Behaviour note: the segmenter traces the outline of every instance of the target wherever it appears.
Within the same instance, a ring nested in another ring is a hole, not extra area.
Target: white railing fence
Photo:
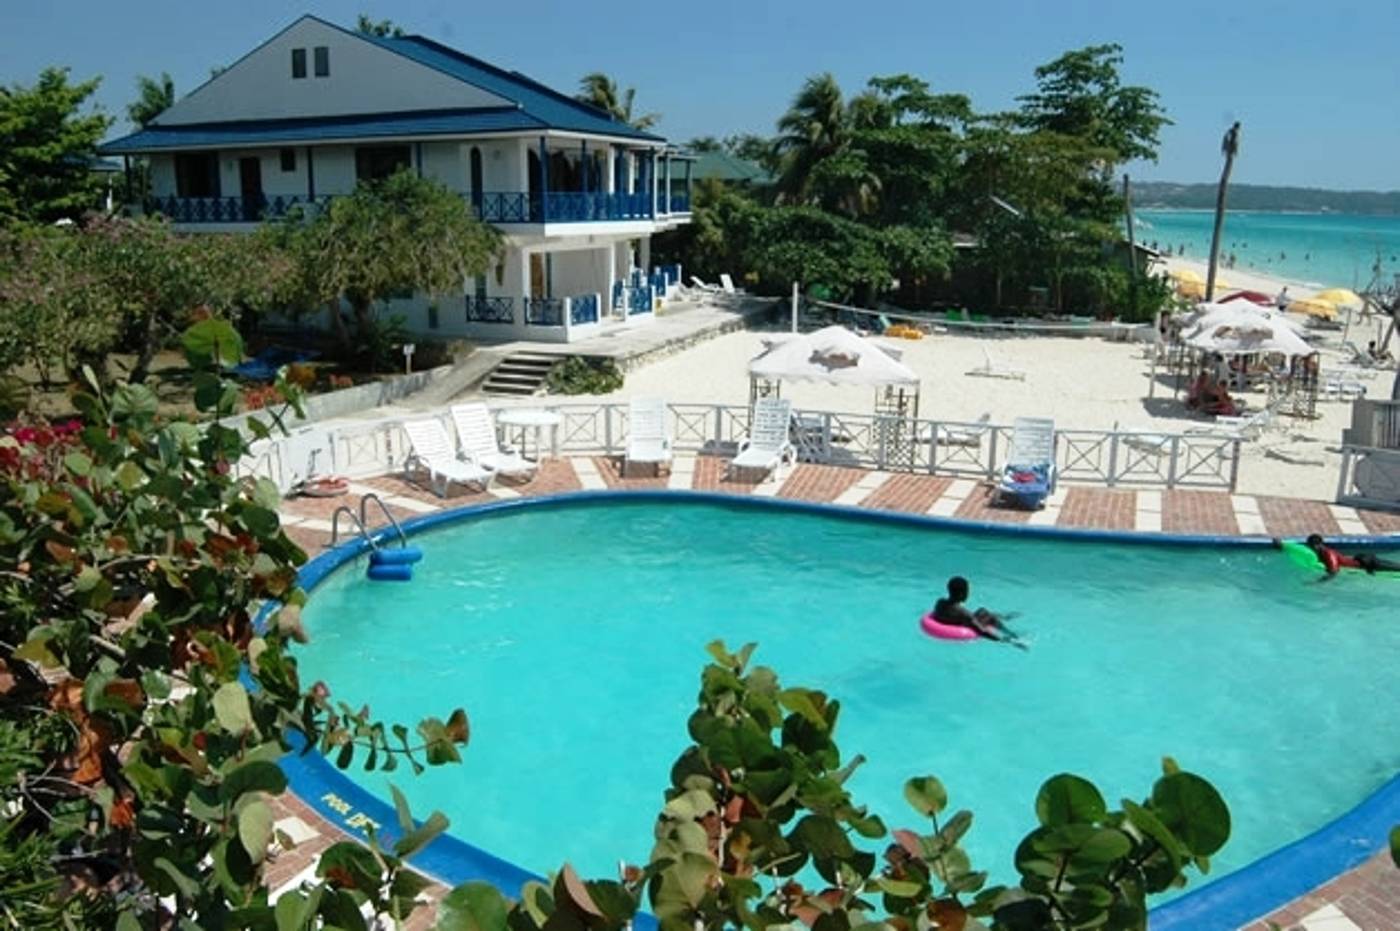
[[[903,418],[896,416],[796,410],[792,434],[799,461],[892,471],[986,478],[998,477],[1007,464],[1012,428],[1008,425]],[[1159,434],[1146,443],[1140,434],[1095,430],[1062,430],[1057,433],[1056,458],[1060,481],[1097,485],[1236,489],[1242,443],[1238,438],[1200,434]],[[289,436],[259,442],[239,466],[240,474],[268,477],[288,492],[309,475],[331,473],[353,478],[393,472],[404,461],[408,446],[396,421],[384,421],[331,429],[302,428]],[[553,455],[620,454],[625,449],[628,427],[627,403],[562,403],[541,405],[560,419],[543,440]],[[669,406],[672,447],[678,451],[712,454],[729,454],[748,433],[750,409],[743,405],[675,404]]]
[[[1342,447],[1342,459],[1336,500],[1340,503],[1358,507],[1400,509],[1400,450],[1352,445],[1348,444]]]

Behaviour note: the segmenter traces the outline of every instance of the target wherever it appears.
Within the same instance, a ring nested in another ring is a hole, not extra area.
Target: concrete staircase
[[[525,397],[543,394],[545,387],[545,380],[553,367],[563,361],[563,356],[532,352],[514,352],[499,363],[489,374],[482,385],[481,390],[485,395]]]

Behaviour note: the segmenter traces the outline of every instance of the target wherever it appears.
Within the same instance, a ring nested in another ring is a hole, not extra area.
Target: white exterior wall
[[[421,142],[421,172],[423,177],[438,181],[454,191],[465,192],[469,190],[470,172],[469,147],[454,142]]]
[[[584,294],[603,293],[607,285],[609,268],[608,255],[609,249],[592,248],[566,251],[551,251],[552,277],[552,297],[571,297]]]
[[[296,169],[291,172],[282,172],[280,162],[280,149],[235,149],[219,150],[219,171],[222,196],[232,197],[241,195],[240,163],[243,158],[258,158],[260,162],[262,189],[266,197],[283,196],[305,196],[307,192],[306,147],[294,146],[293,150],[296,154]],[[174,193],[173,157],[171,161],[170,194]]]
[[[328,195],[352,193],[357,183],[355,172],[354,146],[327,146],[313,148],[315,190],[318,197]]]
[[[176,180],[174,162],[174,156],[170,154],[158,154],[150,156],[149,163],[151,190],[153,194],[164,197],[176,195]]]
[[[512,106],[511,101],[419,64],[353,34],[305,16],[164,112],[154,123],[165,126],[218,121],[323,116],[462,107]],[[290,54],[294,48],[307,49],[307,78],[293,79]],[[329,77],[314,77],[314,47],[325,46],[329,49]]]

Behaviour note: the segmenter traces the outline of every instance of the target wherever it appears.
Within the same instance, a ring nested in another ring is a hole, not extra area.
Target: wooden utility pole
[[[1125,208],[1129,251],[1128,256],[1130,279],[1135,285],[1137,278],[1136,244],[1135,240],[1134,221],[1131,201],[1130,182],[1129,176],[1125,173],[1123,177],[1123,196]]]
[[[1234,160],[1238,150],[1241,125],[1237,120],[1223,137],[1221,149],[1225,162],[1217,194],[1216,208],[1205,295],[1205,302],[1213,301],[1221,235],[1223,228],[1227,191]]]

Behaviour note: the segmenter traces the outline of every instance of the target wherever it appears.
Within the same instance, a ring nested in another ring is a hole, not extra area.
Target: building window
[[[296,172],[296,154],[294,148],[287,147],[281,148],[279,153],[280,159],[280,167],[283,172]]]
[[[307,62],[306,49],[302,48],[295,48],[291,50],[291,59],[292,77],[295,79],[302,79],[307,77]]]
[[[314,73],[316,77],[325,77],[329,76],[329,49],[325,46],[318,46],[314,48]]]
[[[176,194],[180,197],[220,197],[219,161],[216,152],[191,152],[175,154]]]
[[[427,309],[428,313],[428,329],[439,329],[439,307],[435,304],[429,304]]]
[[[370,146],[357,148],[355,152],[356,175],[357,181],[377,181],[387,178],[400,170],[408,169],[411,164],[410,146],[405,145],[397,146]]]

